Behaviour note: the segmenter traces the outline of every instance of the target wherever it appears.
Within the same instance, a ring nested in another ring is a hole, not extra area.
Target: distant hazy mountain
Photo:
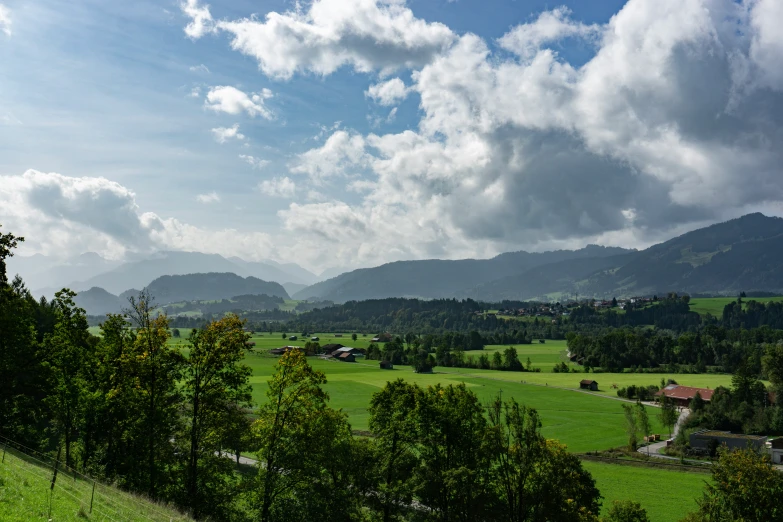
[[[74,300],[77,305],[86,310],[88,315],[102,315],[110,313],[118,313],[128,306],[127,301],[117,296],[112,294],[101,288],[94,287],[86,291],[78,293]]]
[[[330,279],[351,271],[351,269],[343,267],[331,267],[321,272],[318,277],[318,280],[323,281]]]
[[[62,288],[71,286],[74,281],[84,280],[113,269],[121,264],[121,262],[108,260],[93,252],[89,252],[63,260],[49,256],[38,254],[30,256],[13,256],[7,262],[9,274],[14,275],[18,274],[22,276],[28,288],[32,289],[35,295],[45,295],[49,297]]]
[[[265,263],[276,267],[280,269],[285,273],[290,275],[287,281],[293,283],[310,285],[323,279],[295,263],[280,263],[270,260],[266,260]]]
[[[242,268],[246,275],[250,275],[264,280],[282,283],[289,282],[306,285],[315,283],[318,279],[316,276],[298,265],[292,263],[284,264],[280,264],[273,261],[257,262],[249,262],[237,257],[231,257],[227,259]]]
[[[254,277],[243,278],[233,273],[198,273],[185,275],[165,275],[154,280],[145,288],[155,299],[155,303],[159,305],[181,301],[226,299],[239,295],[259,295],[264,294],[288,299],[289,295],[279,283],[264,281]]]
[[[539,266],[575,259],[611,256],[630,252],[620,248],[609,248],[592,245],[576,251],[558,251],[539,253],[518,252],[506,253],[487,260],[437,260],[403,261],[390,263],[373,268],[355,270],[311,286],[295,294],[294,299],[323,299],[337,302],[392,297],[408,297],[437,298],[463,296],[472,298],[471,291],[478,286],[497,279],[520,274]]]
[[[288,282],[281,284],[289,295],[293,295],[309,286],[305,284],[300,284]]]
[[[166,275],[180,275],[196,273],[223,272],[230,272],[244,276],[249,275],[247,271],[217,254],[206,254],[194,252],[167,251],[158,253],[153,257],[138,261],[126,263],[110,271],[85,280],[74,285],[76,290],[88,289],[96,286],[103,288],[112,293],[118,294],[130,288],[144,288],[157,278]]]

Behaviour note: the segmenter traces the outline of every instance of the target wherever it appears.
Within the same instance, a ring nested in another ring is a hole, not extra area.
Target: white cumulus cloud
[[[239,155],[240,160],[241,159],[253,167],[259,169],[263,168],[270,163],[269,161],[249,155]]]
[[[409,90],[400,78],[394,78],[387,81],[376,84],[370,86],[365,95],[381,105],[388,106],[395,105],[407,97]]]
[[[196,199],[198,202],[207,204],[211,203],[215,203],[220,201],[220,196],[214,191],[211,192],[197,195]]]
[[[8,36],[11,36],[12,32],[11,31],[12,22],[11,15],[11,11],[4,5],[0,3],[0,31],[1,31]]]
[[[288,177],[284,177],[280,178],[276,177],[270,180],[264,180],[259,185],[259,190],[266,195],[274,197],[291,198],[296,194],[296,183]]]
[[[365,140],[361,135],[343,130],[338,130],[331,135],[321,147],[310,150],[300,155],[288,166],[291,173],[308,175],[315,184],[322,184],[326,179],[336,176],[342,176],[353,169],[360,169],[367,165],[368,156],[365,151]]]
[[[232,86],[217,86],[211,88],[206,96],[205,105],[208,109],[218,112],[224,112],[230,114],[235,115],[245,112],[252,117],[259,116],[268,119],[273,119],[273,114],[265,105],[265,101],[273,96],[272,92],[268,89],[264,89],[257,93],[252,93],[248,94]]]
[[[587,25],[570,19],[570,10],[564,6],[541,13],[534,22],[519,25],[499,39],[499,44],[504,48],[524,58],[532,57],[544,44],[555,42],[568,37],[578,37],[588,39],[593,39],[601,36],[602,28],[595,24]]]
[[[187,0],[180,4],[182,11],[190,20],[184,30],[187,36],[194,39],[199,38],[206,34],[214,31],[214,21],[210,13],[208,5],[204,6],[200,5],[199,0]]]
[[[262,71],[269,76],[279,78],[290,78],[294,73],[307,71],[326,76],[346,64],[359,71],[381,70],[388,71],[403,67],[415,67],[423,65],[454,42],[455,34],[446,26],[439,23],[428,23],[415,17],[403,0],[314,0],[306,10],[297,9],[283,13],[270,12],[263,21],[252,18],[216,22],[213,27],[231,35],[233,48],[257,60]],[[213,22],[207,7],[197,7],[196,0],[191,0],[182,10],[191,20],[185,30],[188,35],[195,38],[205,34]]]
[[[244,140],[245,136],[239,132],[239,124],[235,124],[231,127],[219,127],[211,129],[214,137],[217,142],[222,144],[231,139]]]

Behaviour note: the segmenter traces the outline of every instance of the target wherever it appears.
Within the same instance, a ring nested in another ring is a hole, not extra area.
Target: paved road
[[[664,455],[659,453],[660,450],[666,447],[667,441],[663,440],[638,449],[639,452],[650,457],[679,461],[681,458]],[[686,409],[683,409],[680,414],[674,428],[672,435],[672,439],[676,436],[680,428],[690,414],[690,410]],[[687,461],[702,463],[705,461],[701,461],[689,459],[684,459]]]

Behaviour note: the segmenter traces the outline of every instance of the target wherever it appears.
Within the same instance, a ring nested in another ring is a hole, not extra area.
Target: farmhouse
[[[391,361],[381,361],[380,364],[380,369],[382,369],[393,370],[393,365]]]
[[[320,340],[319,337],[315,336],[312,336],[310,340],[314,342],[316,342]]]
[[[592,380],[585,379],[580,381],[580,389],[584,389],[594,391],[598,391],[598,382],[593,380]]]
[[[341,361],[346,362],[355,362],[355,358],[353,354],[349,352],[345,352],[340,354],[337,358]]]
[[[377,336],[371,339],[371,342],[378,343],[384,343],[392,341],[391,334],[387,333],[385,333]]]
[[[343,354],[348,353],[354,356],[354,357],[359,356],[359,357],[364,356],[364,352],[360,349],[349,347],[341,347],[331,352],[333,357],[338,358],[342,356]]]
[[[779,437],[766,442],[766,448],[771,457],[773,464],[783,464],[783,437]]]
[[[690,434],[690,444],[691,448],[705,450],[709,450],[711,445],[722,446],[724,445],[730,449],[745,449],[749,446],[758,451],[766,448],[767,436],[753,435],[737,434],[726,431],[708,430],[704,429]]]
[[[688,407],[691,401],[695,396],[698,393],[704,401],[709,402],[715,390],[675,385],[677,384],[671,384],[666,386],[654,394],[657,397],[665,396],[673,401],[677,406]]]
[[[274,355],[283,355],[283,354],[293,350],[301,350],[301,347],[295,346],[284,346],[279,348],[273,349],[270,350],[270,353]]]

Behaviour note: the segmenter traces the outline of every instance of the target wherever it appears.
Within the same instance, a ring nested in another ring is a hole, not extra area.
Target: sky
[[[212,0],[135,0],[129,3],[100,0],[0,0],[0,222],[4,231],[26,236],[21,252],[65,257],[92,250],[115,260],[161,250],[187,250],[297,263],[316,272],[331,267],[357,268],[403,259],[488,257],[504,251],[576,248],[592,243],[641,248],[689,230],[754,211],[783,216],[783,3],[778,0],[615,0],[555,2],[534,0]]]

